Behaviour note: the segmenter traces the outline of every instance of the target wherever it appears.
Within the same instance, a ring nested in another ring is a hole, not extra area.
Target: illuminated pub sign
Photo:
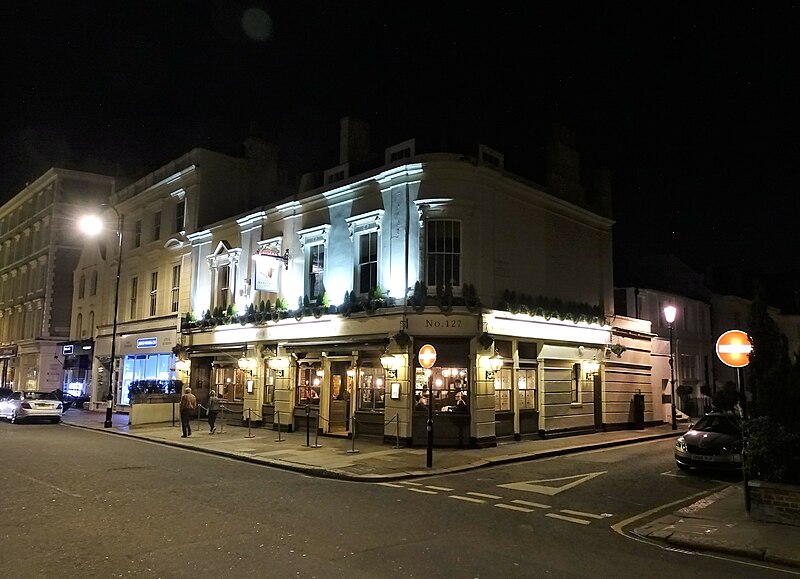
[[[279,281],[281,262],[283,258],[277,250],[273,248],[262,248],[253,258],[255,263],[254,288],[257,291],[273,292],[277,293],[279,290]]]

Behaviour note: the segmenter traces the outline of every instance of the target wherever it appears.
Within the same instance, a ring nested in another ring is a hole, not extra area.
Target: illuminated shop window
[[[383,411],[385,406],[386,382],[385,371],[378,363],[373,365],[364,365],[358,369],[358,386],[357,409],[361,411]]]
[[[469,376],[466,368],[449,368],[435,367],[429,370],[416,368],[415,393],[416,411],[427,411],[430,391],[432,390],[433,406],[433,412],[469,412]]]
[[[299,368],[297,374],[298,379],[297,384],[297,401],[298,405],[308,405],[319,406],[320,390],[324,374],[318,363],[311,364],[303,363]]]
[[[520,410],[533,410],[537,409],[537,372],[535,368],[520,368],[517,372],[518,394],[518,406]]]

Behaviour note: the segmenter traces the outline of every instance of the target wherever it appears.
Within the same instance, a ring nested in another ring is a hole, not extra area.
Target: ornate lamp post
[[[113,408],[117,398],[117,385],[118,377],[116,369],[116,350],[120,277],[122,258],[123,217],[115,207],[107,205],[105,206],[114,211],[117,218],[116,233],[118,240],[118,247],[113,314],[113,320],[111,342],[111,378],[107,398],[107,406],[104,427],[108,428],[112,427]],[[104,223],[98,215],[87,215],[80,218],[78,222],[79,227],[84,233],[94,236],[99,234],[104,228]]]
[[[671,305],[665,306],[663,311],[664,317],[668,324],[669,330],[670,356],[669,354],[670,377],[671,387],[671,424],[673,430],[677,430],[677,414],[675,400],[675,389],[673,339],[673,323],[675,320],[677,311],[675,306]]]

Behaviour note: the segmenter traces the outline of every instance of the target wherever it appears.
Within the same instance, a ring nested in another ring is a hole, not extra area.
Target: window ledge
[[[574,407],[582,407],[583,405],[583,403],[579,402],[573,402],[569,404],[571,405],[569,406]]]

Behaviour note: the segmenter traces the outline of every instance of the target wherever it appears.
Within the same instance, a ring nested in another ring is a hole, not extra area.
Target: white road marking
[[[37,483],[57,491],[63,494],[77,498],[83,498],[82,495],[72,493],[48,483],[43,481],[13,470],[9,471],[21,477],[26,479]]]
[[[472,496],[484,498],[489,499],[498,500],[502,498],[501,496],[487,494],[475,492],[468,492],[465,494]]]
[[[425,494],[435,495],[438,494],[437,492],[423,489],[413,488],[408,488],[409,491]]]
[[[499,508],[502,508],[521,512],[528,513],[534,512],[534,509],[532,509],[511,505],[500,503],[493,505]]]
[[[388,487],[395,488],[408,488],[400,484],[391,483],[387,482],[382,482],[377,484]]]
[[[599,515],[588,513],[578,511],[568,510],[563,510],[563,509],[559,511],[569,515],[582,516],[600,520],[606,517],[602,516],[604,515]]]
[[[600,475],[607,473],[607,471],[602,471],[590,473],[556,478],[517,482],[499,485],[496,486],[506,488],[528,492],[533,492],[550,496],[554,495],[574,487]],[[555,486],[536,484],[533,483],[559,482],[557,481],[573,481],[561,486]]]
[[[456,495],[450,495],[449,498],[470,502],[481,504],[485,504],[486,501],[469,497]]]
[[[423,486],[422,483],[415,482],[411,481],[402,481],[398,484],[409,486]]]
[[[430,485],[426,485],[426,488],[439,491],[446,492],[451,492],[455,489],[451,488],[434,486]]]
[[[532,502],[527,501],[523,500],[513,500],[510,502],[517,504],[538,508],[547,509],[552,507],[549,505]]]
[[[579,524],[585,525],[589,525],[590,521],[575,518],[561,515],[554,513],[548,513],[544,516]]]

